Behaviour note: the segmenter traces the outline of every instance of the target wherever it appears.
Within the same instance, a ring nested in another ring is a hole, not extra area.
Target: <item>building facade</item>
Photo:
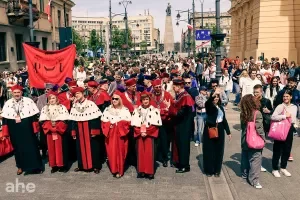
[[[294,61],[300,63],[300,5],[299,1],[287,0],[232,0],[232,4],[229,12],[232,16],[232,35],[230,56],[233,57],[238,56],[241,58],[248,58],[252,55],[256,59],[264,53],[264,57],[269,59],[272,57],[286,58],[290,61]]]
[[[19,1],[11,0],[0,0],[0,67],[0,71],[7,69],[11,71],[15,71],[21,67],[26,66],[24,53],[22,43],[30,41],[30,31],[28,27],[29,21],[28,0],[17,0]],[[64,1],[65,3],[66,16],[71,16],[71,8],[75,5],[72,1],[54,0],[52,2],[52,23],[49,22],[47,14],[45,13],[45,9],[48,3],[48,0],[32,0],[33,4],[34,33],[34,42],[40,42],[39,48],[46,50],[53,50],[57,49],[57,43],[59,43],[59,35],[52,30],[58,30],[58,26],[61,25],[57,20],[63,20],[62,15],[59,19],[54,12],[58,12],[59,9],[62,14],[64,10]],[[71,24],[71,18],[67,21]]]
[[[154,20],[153,16],[149,15],[128,16],[128,29],[130,29],[132,38],[133,44],[131,51],[142,51],[140,43],[147,43],[147,50],[155,51],[158,47],[159,42],[160,38],[160,31],[154,28]],[[83,37],[85,43],[89,41],[90,32],[94,29],[102,35],[104,40],[107,41],[108,35],[109,34],[105,34],[109,31],[109,18],[105,17],[82,17],[72,16],[72,25],[74,29],[78,32],[81,37]],[[117,28],[121,30],[125,30],[125,23],[124,18],[120,16],[117,16],[112,18],[112,26]]]
[[[231,16],[230,14],[226,12],[222,12],[221,15],[220,24],[222,33],[223,33],[227,34],[222,44],[222,54],[225,55],[225,56],[229,54],[230,50],[231,30]],[[203,12],[203,29],[207,29],[214,30],[216,26],[215,11],[210,11],[208,12]],[[211,42],[207,41],[197,40],[195,40],[196,48],[196,52],[200,52],[203,50],[204,52],[208,52],[211,47]],[[195,12],[195,30],[201,30],[202,28],[202,13],[200,12]],[[182,33],[181,45],[181,49],[184,53],[185,52],[187,51],[187,47],[186,43],[188,42],[188,30],[186,30],[186,31]],[[191,38],[195,38],[196,37],[191,36]],[[192,45],[191,47],[191,53],[192,51]],[[193,35],[193,30],[191,34],[192,35]]]

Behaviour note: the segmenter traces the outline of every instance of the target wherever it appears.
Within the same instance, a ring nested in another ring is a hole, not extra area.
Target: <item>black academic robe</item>
[[[16,123],[16,119],[12,119],[2,118],[3,125],[2,126],[3,137],[10,137],[11,142],[14,149],[15,160],[16,162],[16,166],[24,171],[28,171],[33,170],[42,169],[42,159],[38,148],[39,142],[38,143],[37,133],[39,132],[39,128],[37,115],[21,119],[21,123]]]
[[[229,136],[230,132],[230,131],[228,123],[226,119],[225,112],[222,106],[219,106],[223,113],[224,114],[222,122],[217,124],[218,109],[213,103],[213,98],[211,97],[206,101],[205,105],[207,116],[206,122],[203,134],[203,161],[204,173],[211,175],[220,173],[222,165],[224,152],[225,140],[225,130]],[[217,125],[218,131],[218,138],[210,139],[209,136],[208,132],[208,128],[212,127],[216,127]]]
[[[88,121],[72,121],[72,136],[76,136],[76,143],[78,166],[79,169],[87,170],[96,169],[100,169],[102,168],[102,164],[101,159],[104,155],[101,155],[100,141],[100,128],[101,126],[100,119],[99,117]]]
[[[177,165],[178,168],[185,168],[189,169],[190,167],[189,163],[190,153],[190,134],[193,129],[192,123],[194,119],[193,108],[194,104],[195,104],[191,96],[185,91],[178,95],[173,106],[170,107],[170,113],[173,117],[172,121],[174,128],[174,135],[172,143],[172,159],[173,163]]]

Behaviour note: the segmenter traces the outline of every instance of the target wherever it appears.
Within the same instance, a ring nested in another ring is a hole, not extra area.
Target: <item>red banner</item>
[[[75,45],[71,45],[63,49],[55,51],[46,51],[39,49],[33,47],[24,43],[23,44],[26,60],[28,70],[30,87],[33,87],[41,89],[45,87],[45,83],[59,84],[59,86],[63,85],[66,77],[72,77],[74,65],[74,61],[76,56],[76,49]]]

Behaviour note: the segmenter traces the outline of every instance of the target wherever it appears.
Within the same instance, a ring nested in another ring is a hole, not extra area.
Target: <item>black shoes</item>
[[[168,167],[168,165],[167,161],[164,161],[163,163],[163,167]]]
[[[220,173],[215,173],[214,176],[218,178],[219,176],[220,178]]]
[[[144,178],[145,176],[145,174],[143,173],[138,173],[137,176],[137,178]]]
[[[186,168],[180,168],[176,170],[176,173],[185,173],[190,171],[190,167]]]
[[[53,167],[51,170],[51,174],[56,172],[60,169],[57,167]]]
[[[97,174],[99,174],[100,173],[100,169],[94,169],[94,173]]]

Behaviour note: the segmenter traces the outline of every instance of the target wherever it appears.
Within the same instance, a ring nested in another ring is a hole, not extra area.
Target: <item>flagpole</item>
[[[32,35],[34,34],[33,30],[34,32],[33,27],[33,19],[32,4],[32,0],[28,0],[29,8],[29,21],[30,37],[30,42],[34,42],[34,36]]]

